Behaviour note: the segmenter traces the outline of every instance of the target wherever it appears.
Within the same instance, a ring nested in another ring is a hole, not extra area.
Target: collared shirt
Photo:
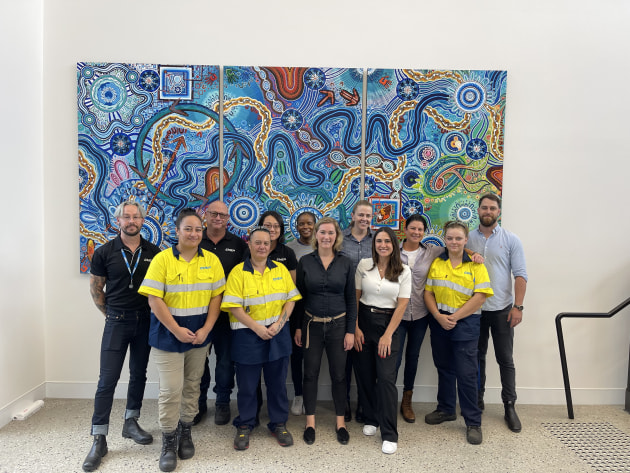
[[[428,274],[425,290],[434,293],[438,308],[442,311],[453,313],[460,308],[477,292],[484,293],[488,297],[492,296],[493,292],[487,270],[483,264],[473,263],[469,255],[464,251],[462,262],[457,267],[453,268],[447,251],[433,261]],[[480,309],[474,314],[480,314]]]
[[[412,275],[412,290],[410,300],[402,320],[411,321],[418,320],[428,315],[428,312],[424,300],[424,289],[426,282],[429,269],[435,258],[444,252],[446,248],[432,245],[425,245],[421,243],[412,268],[410,267]],[[402,242],[401,245],[401,258],[403,263],[407,264],[407,256],[402,251]]]
[[[527,281],[526,263],[522,244],[519,237],[497,225],[487,240],[479,228],[470,232],[467,247],[483,256],[485,260],[484,264],[487,268],[494,293],[494,297],[487,299],[482,308],[485,311],[502,310],[513,303],[513,284],[512,277],[522,277]]]
[[[287,268],[281,264],[268,259],[263,275],[254,270],[249,256],[244,262],[237,265],[231,272],[228,278],[221,306],[221,310],[227,311],[231,308],[240,307],[257,323],[267,327],[277,321],[283,310],[286,302],[300,300],[301,296],[296,287]],[[276,360],[289,355],[291,351],[291,337],[289,331],[289,324],[285,324],[282,330],[270,340],[263,340],[252,330],[240,322],[230,312],[230,319],[232,331],[232,360],[239,363],[248,364],[259,364]]]
[[[204,229],[202,240],[199,246],[204,249],[214,253],[219,259],[223,267],[224,273],[227,276],[236,265],[244,260],[248,247],[244,240],[230,232],[226,231],[224,237],[215,244],[207,235],[207,229]]]
[[[105,302],[107,310],[124,311],[149,310],[147,297],[137,293],[152,260],[161,250],[155,245],[142,238],[139,246],[134,253],[124,245],[120,235],[96,249],[94,253],[91,265],[91,275],[106,278],[105,287]],[[132,281],[130,272],[123,258],[121,250],[125,251],[125,257],[133,274],[133,288],[128,287]],[[137,261],[137,269],[133,271]]]
[[[208,314],[210,300],[214,297],[223,294],[225,287],[225,278],[222,266],[217,256],[206,250],[199,248],[197,253],[189,262],[182,258],[177,248],[173,246],[156,255],[150,266],[138,292],[146,296],[151,295],[161,298],[167,306],[172,316],[179,325],[195,332],[204,325]],[[182,352],[208,344],[212,340],[209,335],[203,345],[194,345],[180,342],[152,313],[149,340],[149,344],[161,350],[175,352]]]
[[[293,250],[298,261],[299,262],[302,257],[314,251],[311,244],[306,244],[302,243],[299,239],[296,239],[286,244],[287,247]]]
[[[378,270],[371,257],[359,262],[355,275],[355,280],[356,290],[362,290],[360,302],[366,305],[377,307],[383,309],[392,309],[396,308],[398,302],[398,298],[409,298],[411,291],[411,272],[409,268],[405,263],[403,266],[403,271],[398,277],[398,282],[393,282],[385,278],[381,278]]]
[[[296,305],[296,310],[292,316],[302,320],[304,310],[316,317],[329,318],[346,312],[346,333],[354,333],[356,326],[357,310],[356,306],[355,273],[352,261],[345,256],[336,253],[331,263],[325,269],[318,253],[314,251],[301,259],[298,265],[297,274],[297,287],[304,299]],[[300,323],[297,327],[301,327]]]
[[[362,259],[368,258],[372,258],[372,240],[373,236],[371,231],[369,229],[366,236],[359,242],[352,234],[352,226],[342,232],[343,236],[342,247],[339,253],[348,257],[353,263],[355,270]]]

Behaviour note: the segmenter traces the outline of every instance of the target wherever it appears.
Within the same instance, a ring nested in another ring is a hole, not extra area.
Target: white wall
[[[0,159],[2,164],[0,174],[0,201],[4,203],[0,243],[0,426],[8,422],[12,415],[44,395],[45,372],[44,367],[45,334],[44,323],[44,280],[43,233],[46,210],[43,206],[42,131],[42,49],[43,21],[41,0],[24,0],[3,5],[0,21],[0,92],[2,99],[0,110]]]
[[[504,179],[504,225],[521,236],[526,248],[530,275],[524,322],[517,330],[515,356],[521,402],[562,403],[564,397],[553,319],[561,311],[607,311],[630,295],[630,266],[627,179],[630,165],[626,126],[630,100],[627,90],[630,6],[625,0],[512,2],[503,0],[431,2],[416,1],[328,0],[313,2],[243,0],[239,2],[111,0],[107,2],[47,0],[44,21],[44,162],[46,369],[49,396],[94,395],[102,320],[90,301],[87,277],[78,273],[76,61],[102,61],[245,65],[298,65],[478,69],[507,69],[508,83]],[[576,403],[623,403],[628,364],[630,313],[626,311],[614,319],[567,323],[567,343]],[[417,395],[429,401],[437,380],[426,343],[421,356]],[[42,170],[37,161],[17,164],[19,171],[31,166],[38,180]],[[488,386],[499,387],[498,373],[491,362]],[[26,230],[15,237],[19,248],[32,236]],[[490,401],[499,399],[496,388],[488,396]],[[152,368],[149,379],[154,384],[157,376]]]

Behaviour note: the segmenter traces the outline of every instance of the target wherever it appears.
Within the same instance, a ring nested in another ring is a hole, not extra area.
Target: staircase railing
[[[563,375],[568,414],[569,419],[574,419],[574,415],[568,371],[566,355],[563,332],[561,323],[563,318],[610,318],[622,310],[630,304],[630,297],[607,313],[581,313],[571,312],[559,313],[556,317],[555,321]],[[625,410],[630,412],[630,353],[629,355],[629,361],[628,384],[626,391],[625,404]]]

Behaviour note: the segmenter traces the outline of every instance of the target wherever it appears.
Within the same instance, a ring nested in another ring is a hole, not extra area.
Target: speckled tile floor
[[[418,420],[415,424],[407,424],[399,417],[399,449],[394,455],[381,454],[379,433],[374,437],[363,437],[360,425],[353,421],[347,425],[352,439],[346,447],[336,443],[332,402],[320,402],[318,406],[317,441],[309,447],[302,440],[304,417],[290,416],[288,426],[294,437],[295,446],[286,448],[280,447],[264,426],[254,429],[248,451],[235,451],[232,446],[235,430],[231,425],[215,426],[213,422],[213,408],[210,402],[209,417],[192,430],[197,453],[193,459],[178,462],[176,472],[301,472],[328,471],[351,472],[381,471],[478,472],[567,472],[630,471],[629,456],[612,461],[605,450],[611,446],[596,436],[588,437],[590,457],[581,454],[581,448],[570,445],[571,424],[604,426],[604,430],[613,429],[623,442],[630,440],[630,415],[620,406],[576,406],[574,421],[568,419],[565,406],[518,405],[517,409],[523,424],[523,431],[517,434],[510,432],[503,421],[502,405],[487,405],[483,420],[484,444],[475,447],[466,443],[463,418],[437,426],[429,426],[423,422],[424,415],[434,409],[434,403],[413,403]],[[92,400],[48,399],[41,410],[25,421],[14,421],[0,430],[0,473],[80,472],[82,462],[91,445],[89,429]],[[161,440],[157,423],[157,400],[145,400],[141,425],[157,438],[152,445],[142,446],[120,436],[125,401],[116,399],[108,439],[109,452],[101,465],[101,472],[159,472],[158,462]],[[603,461],[591,461],[593,455],[599,455]]]

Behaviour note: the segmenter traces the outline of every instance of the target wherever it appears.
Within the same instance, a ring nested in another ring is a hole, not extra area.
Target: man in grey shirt
[[[479,407],[483,409],[484,405],[483,399],[486,377],[485,368],[489,336],[491,332],[496,359],[499,366],[502,386],[501,396],[505,409],[505,421],[512,432],[521,432],[521,424],[514,406],[516,400],[515,373],[513,358],[513,348],[514,328],[522,321],[523,305],[527,282],[526,264],[522,244],[517,236],[498,225],[498,219],[501,212],[501,199],[494,194],[485,194],[480,198],[478,212],[481,225],[470,233],[467,246],[484,257],[494,293],[494,297],[487,299],[482,308],[481,329],[478,347],[479,357],[480,384],[478,397]]]

